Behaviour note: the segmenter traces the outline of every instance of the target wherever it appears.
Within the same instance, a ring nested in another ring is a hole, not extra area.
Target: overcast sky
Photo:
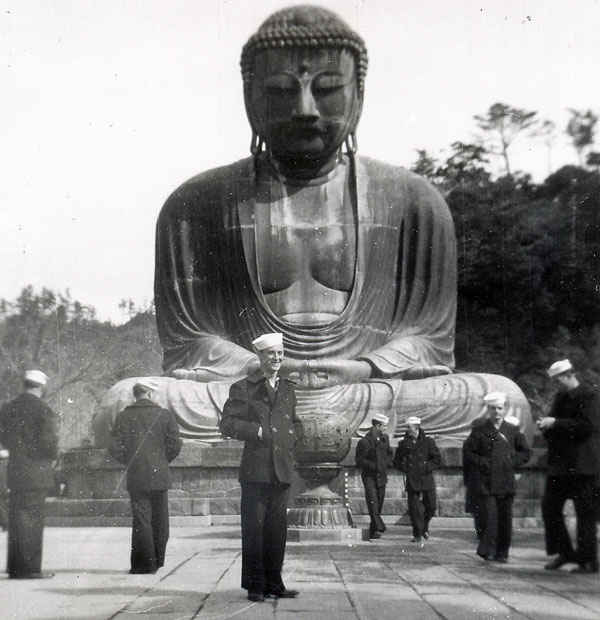
[[[292,3],[278,0],[12,0],[0,0],[0,223],[0,297],[14,299],[25,284],[71,291],[72,297],[96,307],[100,318],[120,321],[119,300],[127,297],[143,305],[152,299],[155,221],[163,202],[180,183],[200,171],[248,156],[250,136],[242,100],[239,56],[243,43],[272,11]],[[363,116],[357,132],[360,153],[398,164],[411,166],[420,147],[441,158],[454,140],[472,140],[475,128],[472,118],[497,101],[532,110],[565,128],[568,107],[600,110],[600,0],[454,0],[444,3],[439,0],[325,0],[319,4],[334,9],[364,36],[370,59]],[[531,172],[538,181],[548,173],[547,149],[530,141],[515,146],[514,167]],[[572,146],[561,136],[552,153],[552,167],[577,160]]]

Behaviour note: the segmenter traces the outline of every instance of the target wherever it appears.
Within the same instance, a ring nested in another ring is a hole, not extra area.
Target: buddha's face
[[[255,58],[255,73],[247,107],[253,126],[265,141],[276,160],[310,160],[321,162],[335,154],[358,121],[361,106],[357,87],[354,55],[350,51],[331,48],[285,48],[258,52]]]

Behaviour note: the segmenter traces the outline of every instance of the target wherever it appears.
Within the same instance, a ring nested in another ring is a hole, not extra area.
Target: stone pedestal
[[[241,442],[229,441],[214,446],[186,441],[180,455],[171,465],[172,488],[169,493],[172,524],[205,525],[240,524],[240,491],[238,471],[242,448]],[[354,466],[355,439],[348,454],[335,470],[324,467],[312,483],[298,475],[292,484],[290,510],[290,540],[313,540],[348,541],[347,536],[360,537],[360,527],[367,527],[369,520],[360,473]],[[67,451],[61,461],[62,475],[66,485],[65,496],[47,501],[48,525],[130,525],[129,499],[126,491],[124,468],[112,459],[104,449],[89,449]],[[438,493],[437,519],[454,526],[471,527],[471,517],[464,512],[464,493],[461,449],[456,447],[441,447],[443,467],[435,473]],[[517,491],[514,507],[515,527],[541,524],[540,499],[543,492],[545,473],[543,450],[535,449],[533,460],[518,474]],[[384,522],[399,525],[407,507],[403,476],[391,469],[383,511]]]
[[[295,497],[292,506],[288,511],[288,523],[289,527],[326,529],[341,528],[349,528],[353,526],[349,509],[346,505],[342,496],[330,489],[329,484],[338,476],[342,469],[340,465],[335,463],[323,463],[299,468],[301,476],[307,486],[306,490]]]

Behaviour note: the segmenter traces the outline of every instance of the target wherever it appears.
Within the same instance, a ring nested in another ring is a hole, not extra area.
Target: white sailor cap
[[[48,376],[43,372],[39,370],[27,370],[25,373],[24,378],[26,381],[37,384],[43,386],[47,384],[48,380]]]
[[[506,401],[506,394],[502,392],[497,391],[495,392],[491,392],[485,395],[483,399],[484,403],[487,405],[500,407],[505,405]]]
[[[421,423],[421,418],[417,416],[411,416],[407,418],[406,423],[409,425],[420,425]]]
[[[384,414],[380,413],[374,413],[371,419],[372,423],[377,422],[383,425],[387,425],[389,421],[389,417]]]
[[[260,336],[253,340],[252,344],[257,351],[261,351],[267,349],[275,347],[283,347],[283,333],[268,333]]]
[[[573,367],[569,359],[565,359],[554,362],[548,369],[547,373],[550,378],[554,377],[573,369]]]
[[[150,391],[156,390],[158,386],[152,381],[148,379],[143,379],[139,380],[134,384],[133,389],[140,388]]]

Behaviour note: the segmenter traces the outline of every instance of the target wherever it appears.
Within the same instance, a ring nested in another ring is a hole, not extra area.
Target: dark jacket
[[[463,476],[463,482],[465,486],[465,512],[472,513],[476,512],[479,506],[478,497],[479,478],[475,466],[465,456],[464,448],[466,441],[465,439],[462,448]],[[472,424],[472,429],[486,423],[488,419],[482,418],[476,418]]]
[[[116,460],[127,466],[127,490],[132,494],[169,489],[170,485],[169,463],[179,454],[181,447],[178,426],[173,414],[147,399],[140,399],[119,413],[112,431],[112,438],[109,451]]]
[[[430,490],[435,488],[435,483],[432,471],[441,467],[441,455],[435,441],[426,435],[424,431],[420,428],[418,436],[415,440],[408,431],[397,447],[394,458],[394,466],[405,474],[406,489],[417,491]]]
[[[296,399],[293,381],[280,377],[277,392],[273,391],[264,375],[258,371],[248,377],[233,384],[230,389],[229,397],[224,406],[219,428],[222,434],[245,442],[239,472],[239,482],[291,483],[293,471],[295,467],[295,446],[302,438],[302,425],[296,414]],[[258,428],[262,426],[262,439],[258,438]]]
[[[489,419],[483,424],[474,428],[463,445],[463,458],[470,470],[472,488],[475,493],[482,495],[515,495],[515,469],[524,465],[530,459],[531,451],[524,436],[520,431],[518,426],[504,421],[498,430]]]
[[[569,391],[561,391],[556,396],[549,416],[556,418],[555,424],[543,432],[545,438],[548,444],[548,475],[554,476],[572,474],[600,475],[600,406],[597,393],[581,383],[577,388]]]
[[[8,487],[15,491],[22,490],[52,489],[55,485],[53,462],[58,456],[57,417],[47,404],[34,394],[23,393],[0,409],[0,442],[9,452],[7,479]]]
[[[377,484],[383,487],[387,482],[387,470],[392,458],[392,450],[389,444],[389,439],[386,434],[382,434],[378,437],[374,434],[371,428],[364,437],[360,439],[357,445],[355,455],[356,465],[361,471],[362,478],[366,477],[375,478]]]

